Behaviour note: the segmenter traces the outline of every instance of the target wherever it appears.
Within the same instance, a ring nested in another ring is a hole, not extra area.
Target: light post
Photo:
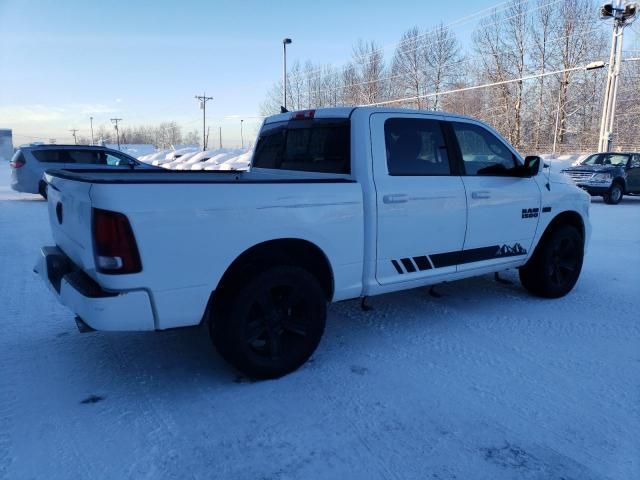
[[[292,43],[292,39],[288,38],[284,38],[282,42],[283,44],[283,107],[284,111],[287,111],[287,77],[286,56],[286,46]]]
[[[603,111],[601,121],[598,151],[603,152],[610,151],[611,147],[619,76],[622,57],[623,33],[626,26],[631,24],[636,18],[640,6],[634,2],[627,2],[624,0],[613,0],[615,1],[602,5],[600,12],[600,19],[605,20],[612,18],[614,23],[612,39],[612,43],[603,103]]]
[[[90,123],[91,137],[91,145],[94,145],[94,141],[93,126],[93,118],[91,115],[90,119]]]
[[[243,133],[243,119],[241,119],[240,122],[240,128],[241,144],[241,148],[244,148]]]

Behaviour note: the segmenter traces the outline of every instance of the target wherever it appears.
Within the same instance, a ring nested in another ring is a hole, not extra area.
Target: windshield
[[[582,162],[582,165],[604,165],[621,166],[626,165],[628,159],[628,155],[621,154],[605,153],[600,154],[595,154],[590,156]]]

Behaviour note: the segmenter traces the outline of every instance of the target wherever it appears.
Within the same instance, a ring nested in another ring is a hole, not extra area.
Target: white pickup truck
[[[434,112],[364,107],[319,109],[275,115],[264,120],[249,172],[59,170],[46,172],[49,189],[48,208],[55,246],[44,247],[36,269],[61,302],[77,314],[79,326],[102,330],[160,330],[208,323],[213,343],[227,361],[246,374],[260,378],[277,377],[297,369],[316,349],[324,330],[328,303],[376,295],[518,267],[523,287],[539,297],[561,297],[577,283],[589,234],[589,196],[564,176],[548,173],[537,156],[524,159],[491,128],[472,118]]]

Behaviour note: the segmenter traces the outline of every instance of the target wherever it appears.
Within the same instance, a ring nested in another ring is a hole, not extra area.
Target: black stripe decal
[[[429,261],[426,256],[420,256],[416,257],[412,257],[416,265],[420,271],[422,271],[427,270],[431,268],[431,263],[430,265]]]
[[[392,263],[396,270],[398,274],[404,274],[404,272],[397,261],[395,260],[391,260]]]
[[[463,264],[492,259],[496,258],[498,252],[501,246],[496,245],[494,246],[477,248],[473,249],[465,250],[462,252],[462,256],[461,263]]]
[[[413,261],[409,258],[402,258],[400,261],[408,273],[416,272],[416,265],[420,271],[432,269],[431,262],[434,268],[440,268],[506,257],[522,256],[527,254],[527,250],[518,243],[511,246],[507,245],[497,245],[444,253],[413,257]],[[403,274],[404,272],[399,262],[395,260],[390,260],[399,274]]]
[[[416,269],[412,262],[409,258],[404,258],[400,260],[409,274],[410,273],[416,272]]]
[[[445,253],[435,254],[429,256],[435,268],[439,268],[456,265],[462,263],[462,251],[457,251],[453,252],[449,252]]]

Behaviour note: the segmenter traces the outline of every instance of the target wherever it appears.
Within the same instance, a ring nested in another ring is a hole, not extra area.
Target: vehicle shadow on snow
[[[454,328],[464,317],[477,315],[498,315],[499,305],[515,301],[516,307],[532,297],[518,284],[517,273],[510,272],[503,276],[514,283],[508,285],[497,283],[490,275],[438,285],[434,288],[441,298],[434,297],[427,287],[378,296],[367,300],[373,310],[363,312],[358,299],[330,305],[326,333],[315,356],[295,374],[315,375],[324,370],[335,373],[336,368],[348,375],[363,376],[368,368],[353,364],[351,352],[373,352],[389,347],[380,342],[380,332],[395,332],[402,336],[421,337],[431,335],[436,327],[442,334],[442,329]],[[141,389],[166,391],[168,386],[194,388],[253,383],[225,363],[211,345],[207,326],[202,326],[158,332],[95,332],[83,334],[74,332],[64,336],[66,355],[73,356],[73,362],[83,361],[92,371],[89,378],[107,376],[114,379],[113,385],[121,384],[123,391],[137,384]]]
[[[625,195],[622,199],[618,205],[607,205],[604,201],[602,197],[591,197],[591,204],[601,204],[611,208],[615,209],[616,206],[625,205],[636,205],[640,204],[640,196],[633,196]]]

